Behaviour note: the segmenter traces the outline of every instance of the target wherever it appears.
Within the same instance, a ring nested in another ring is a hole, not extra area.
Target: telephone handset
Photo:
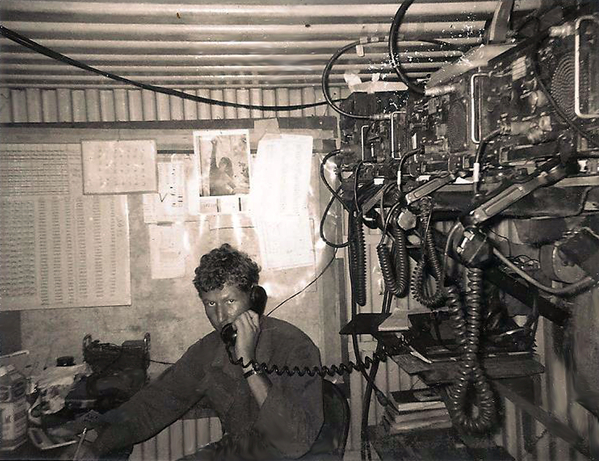
[[[230,323],[225,325],[222,329],[220,333],[222,341],[229,347],[233,347],[235,344],[237,333],[232,324],[231,325]]]
[[[256,285],[250,290],[250,309],[260,315],[262,315],[264,311],[268,297],[266,291],[262,286]],[[223,342],[229,347],[233,347],[235,344],[237,333],[233,325],[229,323],[222,328],[220,335]]]

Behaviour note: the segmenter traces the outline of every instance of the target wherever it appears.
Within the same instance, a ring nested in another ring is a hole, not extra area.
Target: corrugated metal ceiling
[[[391,23],[400,3],[380,0],[375,3],[347,0],[306,0],[295,2],[287,0],[260,0],[239,2],[147,0],[143,2],[72,0],[68,1],[38,0],[1,0],[0,9],[1,25],[51,49],[94,67],[137,81],[176,88],[296,86],[320,85],[323,68],[336,50],[353,41],[368,36],[387,37]],[[424,78],[448,62],[454,61],[465,51],[478,44],[499,3],[495,1],[454,1],[420,0],[411,5],[399,30],[400,59],[410,78]],[[0,87],[110,88],[127,86],[48,58],[3,37],[0,41]],[[381,43],[364,47],[364,57],[352,52],[342,56],[333,68],[330,79],[331,85],[343,84],[345,72],[358,73],[363,81],[379,73],[381,79],[398,80],[389,62],[387,43]],[[519,0],[514,4],[514,16],[522,17],[549,2],[542,0]],[[449,49],[433,44],[430,40],[441,40],[455,45]]]

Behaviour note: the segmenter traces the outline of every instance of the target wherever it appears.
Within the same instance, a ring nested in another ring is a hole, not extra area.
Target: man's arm
[[[155,380],[147,386],[143,388],[130,399],[118,408],[103,415],[102,420],[104,424],[97,439],[91,446],[92,450],[100,455],[107,453],[119,448],[141,442],[156,434],[176,420],[195,403],[203,397],[202,381],[204,376],[204,368],[198,360],[207,354],[201,354],[201,342],[189,348],[180,360],[166,370]]]
[[[253,395],[260,408],[266,399],[273,384],[266,375],[259,373],[254,373],[251,361],[255,360],[256,347],[260,332],[260,317],[256,312],[249,310],[240,315],[234,322],[234,326],[237,332],[237,337],[235,345],[235,353],[238,359],[241,358],[244,364],[243,371]]]
[[[290,377],[285,375],[272,377],[273,382],[267,397],[261,406],[261,413],[256,426],[285,457],[297,458],[308,452],[318,435],[324,420],[323,411],[322,378],[317,374],[311,377],[306,374],[302,376],[295,375]],[[290,368],[297,366],[301,368],[305,367],[321,366],[320,354],[317,348],[311,343],[301,343],[291,347],[286,362]]]

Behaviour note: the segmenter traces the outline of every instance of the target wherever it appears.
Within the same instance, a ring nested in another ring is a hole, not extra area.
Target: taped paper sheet
[[[122,195],[105,196],[81,196],[75,199],[63,196],[42,197],[2,200],[0,204],[3,212],[12,219],[0,221],[0,271],[3,275],[0,281],[0,305],[2,310],[13,310],[68,307],[126,305],[131,304],[129,240],[127,197]]]
[[[185,277],[185,258],[188,251],[185,244],[187,240],[184,224],[178,223],[170,225],[149,225],[149,232],[151,259],[151,273],[152,279],[164,279]]]
[[[250,208],[259,240],[263,266],[269,269],[282,269],[314,265],[314,250],[311,225],[308,213],[308,200],[310,185],[313,140],[311,136],[282,135],[269,137],[260,141],[256,158],[252,171],[252,190],[250,196]]]
[[[84,194],[111,194],[141,192],[157,192],[156,155],[156,145],[154,140],[114,140],[112,141],[81,141],[82,150],[84,189]]]
[[[198,219],[199,211],[199,200],[198,189],[199,185],[197,163],[193,155],[172,154],[169,161],[159,161],[157,165],[158,171],[158,193],[143,194],[144,218],[145,223],[172,222],[192,221]]]

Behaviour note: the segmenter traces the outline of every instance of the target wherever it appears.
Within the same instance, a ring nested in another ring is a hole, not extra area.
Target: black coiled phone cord
[[[394,259],[391,258],[391,253],[384,240],[385,234],[376,249],[382,274],[386,289],[394,295],[398,297],[403,297],[406,293],[408,286],[408,281],[409,261],[407,249],[407,241],[405,231],[395,223],[398,214],[400,210],[397,208],[390,217],[391,225],[391,234],[394,238],[393,249]]]
[[[348,225],[349,229],[349,266],[351,286],[352,292],[357,304],[363,307],[366,303],[366,250],[363,226],[361,216],[350,212]]]
[[[363,359],[364,365],[357,364],[350,360],[347,364],[342,362],[340,365],[324,366],[305,366],[301,367],[297,366],[290,367],[286,365],[280,368],[277,364],[269,366],[267,363],[259,363],[254,360],[247,362],[243,362],[243,357],[235,359],[231,351],[231,346],[225,345],[230,362],[234,365],[245,367],[252,365],[255,371],[267,374],[272,374],[292,376],[296,375],[301,376],[308,375],[313,378],[317,373],[320,377],[348,374],[355,370],[362,372],[369,369],[372,365],[381,361],[386,362],[387,358],[399,352],[395,351],[389,351],[385,348],[375,351],[372,358],[367,356]]]
[[[482,269],[470,268],[468,272],[468,291],[466,295],[466,312],[465,316],[461,303],[459,292],[454,285],[446,287],[446,291],[448,298],[447,303],[455,331],[458,347],[462,355],[462,359],[459,363],[457,382],[448,389],[449,402],[448,409],[454,422],[469,432],[484,432],[492,426],[495,418],[495,406],[492,390],[480,365],[478,356],[481,319]],[[478,412],[475,416],[471,414],[468,396],[468,389],[472,383],[475,392]]]
[[[433,309],[441,306],[445,300],[445,294],[443,288],[443,278],[444,280],[443,268],[439,260],[431,230],[430,221],[432,210],[432,203],[428,200],[423,199],[422,208],[420,219],[422,230],[421,258],[414,271],[412,276],[411,287],[412,294],[415,300],[421,304]],[[426,295],[424,286],[426,275],[426,268],[427,264],[431,267],[434,279],[434,293],[431,295]]]

